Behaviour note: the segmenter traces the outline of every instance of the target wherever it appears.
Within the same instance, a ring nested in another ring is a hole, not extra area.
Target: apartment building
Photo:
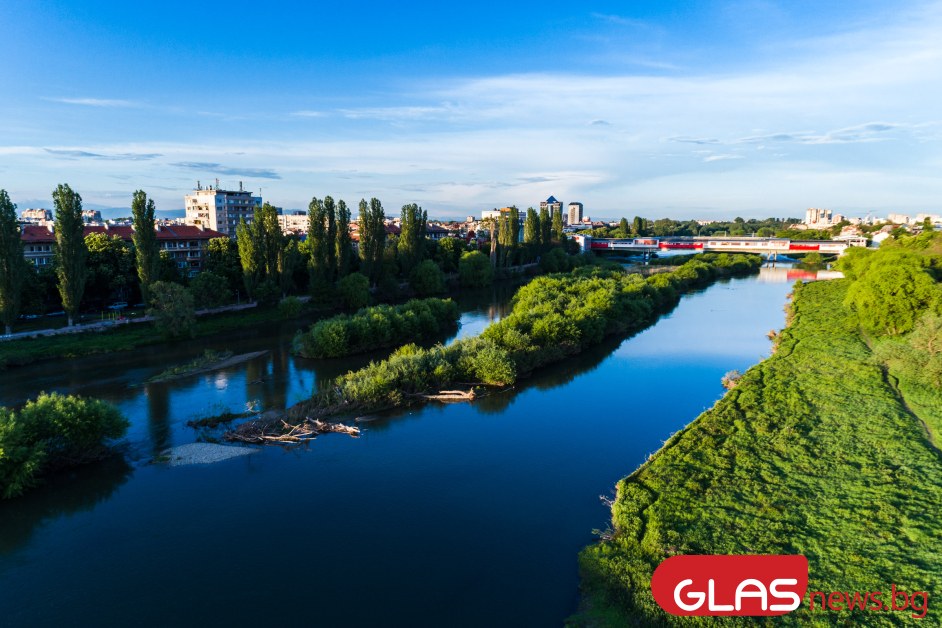
[[[262,206],[262,198],[243,189],[242,182],[239,183],[239,190],[221,190],[217,179],[215,187],[211,186],[204,189],[199,182],[195,191],[191,194],[185,196],[185,224],[217,231],[231,238],[235,238],[237,225],[243,218],[247,224],[252,221],[255,209]]]

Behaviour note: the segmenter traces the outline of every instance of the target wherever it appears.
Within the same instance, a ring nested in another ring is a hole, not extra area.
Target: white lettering
[[[693,592],[687,593],[688,597],[696,601],[694,604],[688,604],[681,600],[681,590],[693,583],[693,579],[686,579],[678,583],[674,590],[674,600],[678,607],[685,611],[691,612],[695,611],[701,607],[706,596],[701,592]]]
[[[737,586],[735,598],[735,607],[737,611],[742,610],[742,598],[761,598],[761,610],[766,611],[768,606],[767,593],[765,586],[761,581],[754,579],[745,579]],[[745,591],[745,587],[754,587],[755,591]]]
[[[708,590],[709,596],[708,607],[710,611],[733,611],[734,609],[733,605],[726,604],[720,605],[715,603],[715,582],[713,579],[709,579],[708,584]]]
[[[795,586],[799,582],[795,579],[774,579],[770,586],[770,592],[773,597],[780,599],[785,599],[790,598],[793,602],[789,604],[773,604],[769,607],[771,611],[784,611],[789,612],[798,608],[801,603],[801,599],[795,592],[787,591],[779,591],[777,586]]]

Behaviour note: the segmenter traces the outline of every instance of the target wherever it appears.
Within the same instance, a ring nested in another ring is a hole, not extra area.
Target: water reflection
[[[49,478],[46,483],[20,498],[0,502],[0,556],[13,553],[28,543],[37,527],[47,521],[93,509],[97,505],[109,499],[117,489],[129,479],[132,469],[122,457],[117,456],[98,463],[84,466]]]

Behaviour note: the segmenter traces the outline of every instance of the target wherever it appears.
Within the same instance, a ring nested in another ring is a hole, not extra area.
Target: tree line
[[[349,229],[353,217],[347,204],[330,196],[312,198],[308,208],[308,232],[305,238],[282,232],[276,208],[267,203],[255,209],[252,221],[240,221],[234,238],[213,238],[206,244],[201,272],[193,277],[180,270],[169,252],[161,249],[156,236],[156,205],[143,190],[134,191],[131,204],[132,243],[104,233],[84,234],[81,196],[66,183],[53,190],[55,249],[52,264],[41,268],[26,262],[14,204],[5,190],[0,190],[0,317],[8,334],[21,313],[37,315],[61,309],[71,327],[83,311],[102,309],[111,301],[142,302],[181,321],[185,329],[193,308],[212,308],[247,299],[270,305],[291,294],[310,294],[318,300],[359,307],[351,301],[362,301],[362,284],[385,300],[398,297],[404,282],[418,297],[444,293],[447,276],[455,274],[461,285],[472,287],[487,285],[506,268],[547,258],[551,270],[557,270],[564,252],[547,256],[553,249],[566,246],[561,215],[529,209],[521,231],[520,214],[515,207],[490,223],[490,256],[479,251],[476,243],[456,238],[428,239],[428,213],[415,203],[402,206],[400,233],[388,233],[385,211],[378,198],[359,201],[357,222],[358,244],[354,247]]]

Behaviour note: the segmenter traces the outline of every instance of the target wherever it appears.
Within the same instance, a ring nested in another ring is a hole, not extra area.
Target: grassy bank
[[[711,621],[670,617],[657,607],[650,593],[651,574],[660,562],[673,554],[804,554],[810,562],[809,591],[887,591],[892,583],[905,591],[930,591],[928,623],[939,625],[942,609],[933,608],[932,596],[942,589],[942,458],[924,429],[939,430],[942,394],[924,381],[906,349],[923,325],[931,326],[939,295],[931,259],[911,257],[912,266],[902,265],[896,253],[864,254],[844,267],[850,279],[796,286],[789,327],[779,336],[776,354],[746,372],[736,387],[686,428],[669,439],[655,456],[618,484],[612,515],[613,538],[585,549],[580,558],[585,604],[573,625],[689,625]],[[777,625],[899,625],[913,621],[909,612],[809,612],[807,599],[800,609],[773,622]],[[909,290],[915,297],[907,304],[887,283],[886,268],[896,271],[889,283],[909,281],[907,267],[929,291]],[[942,361],[941,350],[930,343],[927,355]],[[893,298],[893,308],[875,306]],[[725,618],[723,625],[739,625],[735,619]]]
[[[43,360],[58,358],[71,358],[95,354],[128,350],[144,346],[170,342],[155,330],[153,323],[138,323],[123,325],[113,329],[35,338],[26,338],[0,342],[0,369],[24,365]],[[283,320],[282,314],[275,308],[259,308],[197,318],[195,336],[206,336]]]

